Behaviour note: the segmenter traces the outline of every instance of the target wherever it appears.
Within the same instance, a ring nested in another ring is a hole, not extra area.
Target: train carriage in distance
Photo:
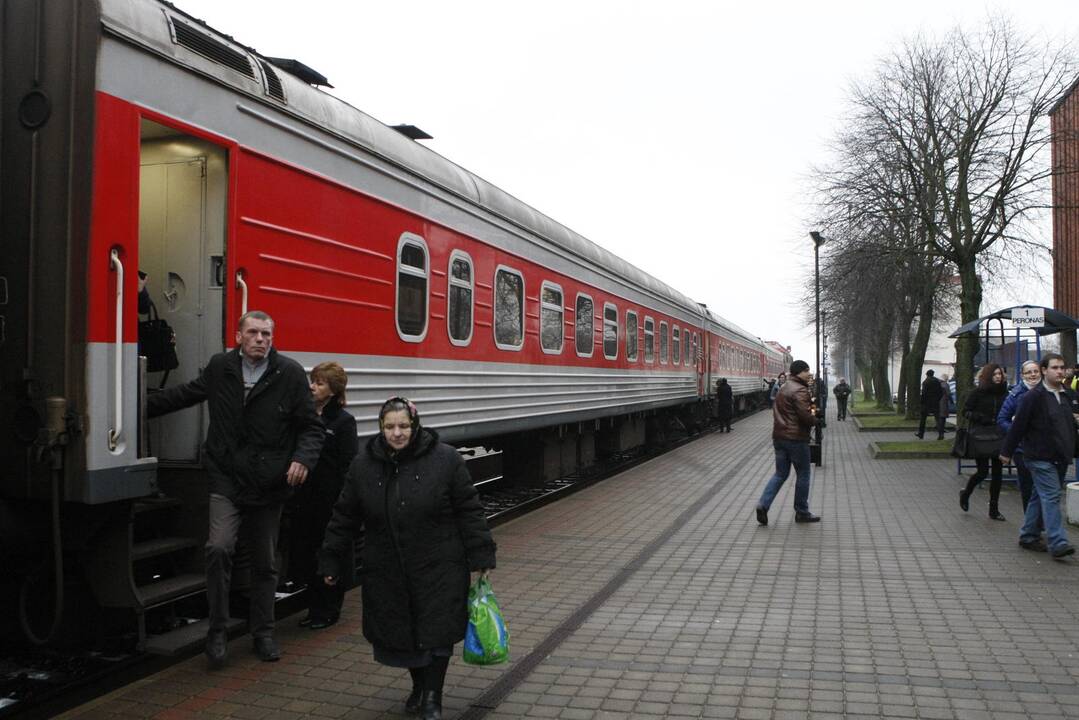
[[[262,56],[166,2],[2,0],[0,111],[0,202],[4,252],[0,254],[0,516],[4,543],[25,549],[0,581],[12,584],[40,574],[45,537],[60,537],[66,545],[68,571],[80,557],[94,603],[145,613],[200,593],[198,549],[181,562],[166,537],[149,546],[139,525],[168,525],[145,517],[173,510],[185,537],[198,536],[206,498],[198,467],[207,414],[199,407],[147,422],[143,410],[148,389],[191,380],[211,355],[231,346],[239,316],[248,309],[266,310],[276,321],[275,346],[307,366],[334,359],[347,368],[349,406],[365,436],[374,432],[378,407],[389,395],[407,394],[447,442],[498,449],[521,476],[561,475],[601,454],[626,451],[707,415],[718,377],[728,377],[743,407],[759,402],[779,352],[686,296],[407,137],[315,87],[326,81],[300,64]],[[160,314],[176,332],[179,367],[167,375],[141,371],[137,339],[139,272]],[[49,520],[49,502],[63,504],[62,520]]]

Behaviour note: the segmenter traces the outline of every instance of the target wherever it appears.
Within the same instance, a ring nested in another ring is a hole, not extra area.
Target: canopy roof
[[[981,325],[992,319],[1012,320],[1012,311],[1018,308],[1041,308],[1044,312],[1045,325],[1040,328],[1025,328],[1033,331],[1039,336],[1054,334],[1068,330],[1079,329],[1079,320],[1055,309],[1032,305],[1020,305],[999,310],[988,315],[967,323],[956,329],[949,337],[955,338],[965,335],[981,335]]]

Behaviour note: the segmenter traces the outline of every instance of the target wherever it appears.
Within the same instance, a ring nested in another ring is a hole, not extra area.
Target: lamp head
[[[811,231],[809,234],[812,239],[817,247],[821,246],[826,242],[826,238],[817,231]]]

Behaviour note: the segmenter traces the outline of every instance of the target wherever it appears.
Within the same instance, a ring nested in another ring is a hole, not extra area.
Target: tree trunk
[[[873,385],[873,374],[869,362],[861,352],[856,351],[855,356],[855,363],[861,383],[863,393],[862,402],[871,402],[874,400]]]
[[[890,385],[888,378],[888,363],[887,356],[883,358],[874,358],[872,364],[873,382],[877,409],[886,410],[891,410],[893,406],[890,401],[891,396]]]
[[[906,370],[911,344],[911,329],[916,313],[909,313],[905,312],[898,322],[902,349],[901,362],[896,392],[898,406],[896,412],[905,413],[907,403],[906,399],[907,377]]]
[[[918,419],[920,410],[920,385],[922,378],[922,369],[932,329],[933,317],[933,298],[931,292],[923,299],[918,320],[918,327],[914,335],[910,349],[905,360],[906,402],[905,418],[910,419]]]
[[[958,266],[961,283],[960,300],[961,325],[977,319],[980,315],[980,308],[982,297],[982,284],[976,270],[975,258],[963,258]],[[956,351],[956,361],[954,375],[956,383],[957,407],[962,407],[966,397],[973,387],[974,369],[974,359],[978,338],[976,334],[958,338],[955,343]]]

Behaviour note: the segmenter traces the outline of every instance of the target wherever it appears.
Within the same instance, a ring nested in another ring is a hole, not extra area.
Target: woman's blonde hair
[[[342,406],[346,405],[347,374],[342,366],[336,362],[330,361],[318,364],[311,370],[310,377],[312,382],[321,381],[326,383],[331,390],[333,398]]]

